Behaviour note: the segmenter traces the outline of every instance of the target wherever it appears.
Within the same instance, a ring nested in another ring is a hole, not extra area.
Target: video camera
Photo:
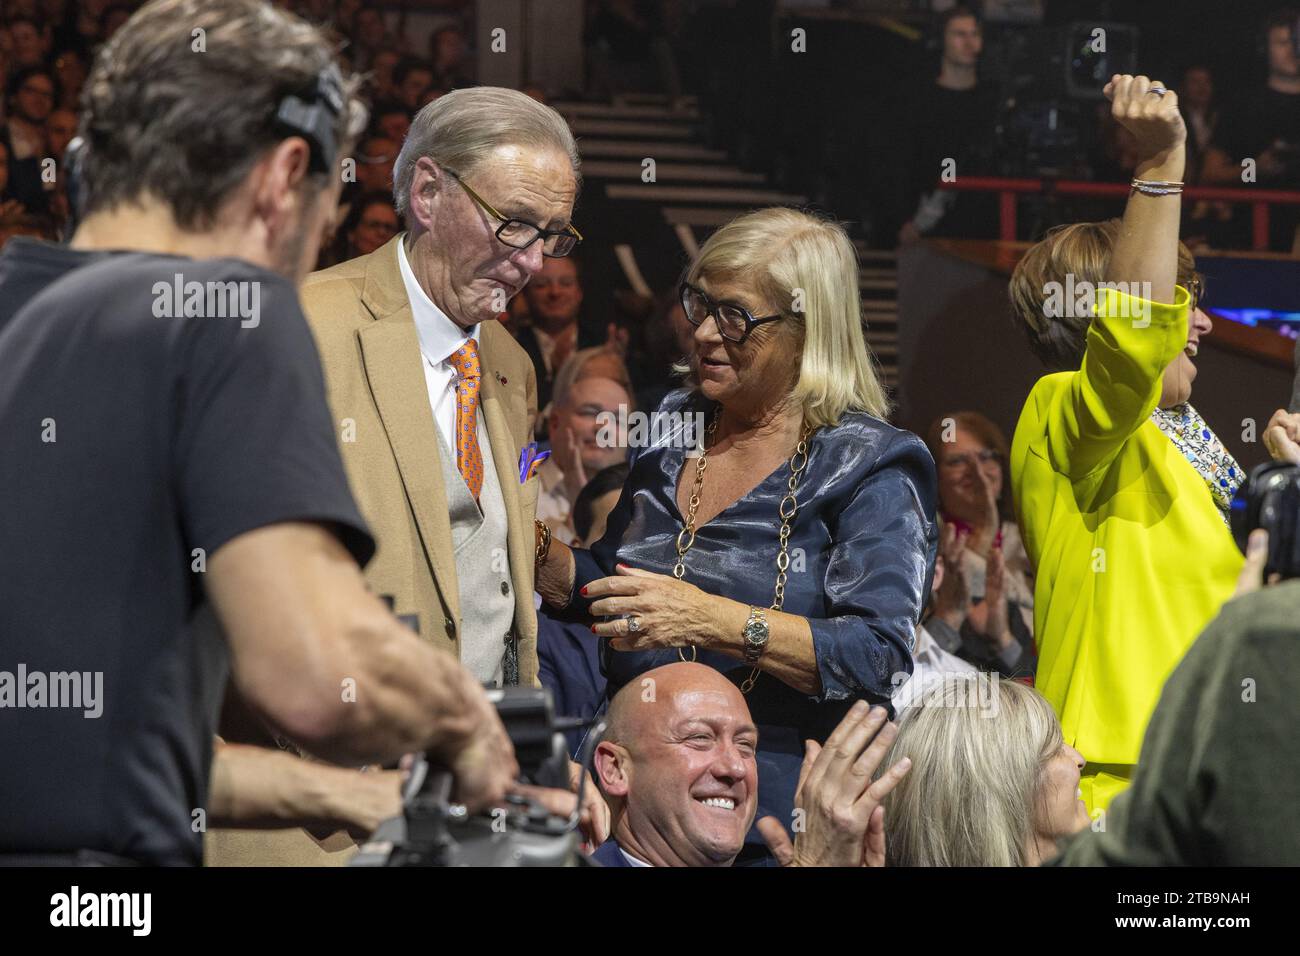
[[[1235,540],[1244,555],[1250,533],[1259,527],[1269,532],[1268,555],[1264,573],[1265,581],[1275,572],[1283,579],[1300,577],[1300,467],[1284,462],[1273,461],[1260,465],[1253,469],[1233,500],[1230,511],[1230,522]]]
[[[535,802],[516,796],[507,797],[507,807],[472,816],[452,800],[453,777],[449,771],[422,757],[417,760],[405,789],[403,814],[383,822],[349,865],[370,867],[449,866],[518,866],[537,867],[590,865],[578,848],[577,813],[570,818],[557,817]],[[567,790],[569,786],[563,731],[590,726],[587,720],[556,717],[548,689],[510,687],[487,690],[514,746],[524,783]],[[582,763],[586,766],[605,726],[598,720],[583,746]]]

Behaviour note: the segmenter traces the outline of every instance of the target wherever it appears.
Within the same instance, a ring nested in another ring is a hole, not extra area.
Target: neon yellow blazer
[[[1233,590],[1243,559],[1201,476],[1150,419],[1159,399],[1163,370],[1186,345],[1189,293],[1179,287],[1174,305],[1152,303],[1111,290],[1099,292],[1080,370],[1046,375],[1035,384],[1018,421],[1011,450],[1012,487],[1024,542],[1035,569],[1035,637],[1040,650],[1036,686],[1059,714],[1065,737],[1091,763],[1136,765],[1145,728],[1166,678]]]

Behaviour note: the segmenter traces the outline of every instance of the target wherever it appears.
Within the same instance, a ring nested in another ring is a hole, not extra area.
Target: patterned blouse
[[[1206,483],[1225,523],[1229,523],[1230,505],[1242,481],[1242,470],[1234,458],[1190,403],[1186,402],[1168,409],[1155,408],[1151,419],[1166,434]]]

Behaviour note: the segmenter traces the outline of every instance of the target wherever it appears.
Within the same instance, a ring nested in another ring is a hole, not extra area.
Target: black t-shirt
[[[75,269],[92,262],[105,254],[72,248],[24,236],[10,238],[0,253],[0,332],[25,304],[56,280]]]
[[[1238,163],[1248,157],[1257,159],[1264,151],[1272,149],[1287,169],[1278,177],[1270,178],[1260,173],[1258,182],[1280,188],[1300,185],[1300,94],[1288,94],[1265,88],[1243,98],[1231,108],[1223,111],[1216,135],[1226,152]]]
[[[318,354],[292,286],[280,276],[238,260],[201,260],[140,254],[112,254],[68,274],[31,300],[0,332],[0,501],[5,512],[0,534],[0,852],[104,851],[155,864],[198,864],[215,724],[227,674],[226,646],[205,603],[197,548],[205,561],[236,536],[268,524],[305,520],[327,524],[363,565],[373,553],[373,542],[350,494],[329,415]],[[245,295],[238,300],[205,303],[206,317],[171,317],[200,301],[176,282]],[[44,707],[35,691],[45,683]]]

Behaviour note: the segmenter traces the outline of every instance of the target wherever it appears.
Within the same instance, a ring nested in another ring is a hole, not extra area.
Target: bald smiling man
[[[676,663],[648,671],[621,689],[609,705],[607,733],[595,752],[596,776],[612,812],[611,837],[591,857],[604,866],[666,866],[713,867],[731,866],[755,817],[757,802],[756,729],[741,691],[713,668],[696,663]]]

